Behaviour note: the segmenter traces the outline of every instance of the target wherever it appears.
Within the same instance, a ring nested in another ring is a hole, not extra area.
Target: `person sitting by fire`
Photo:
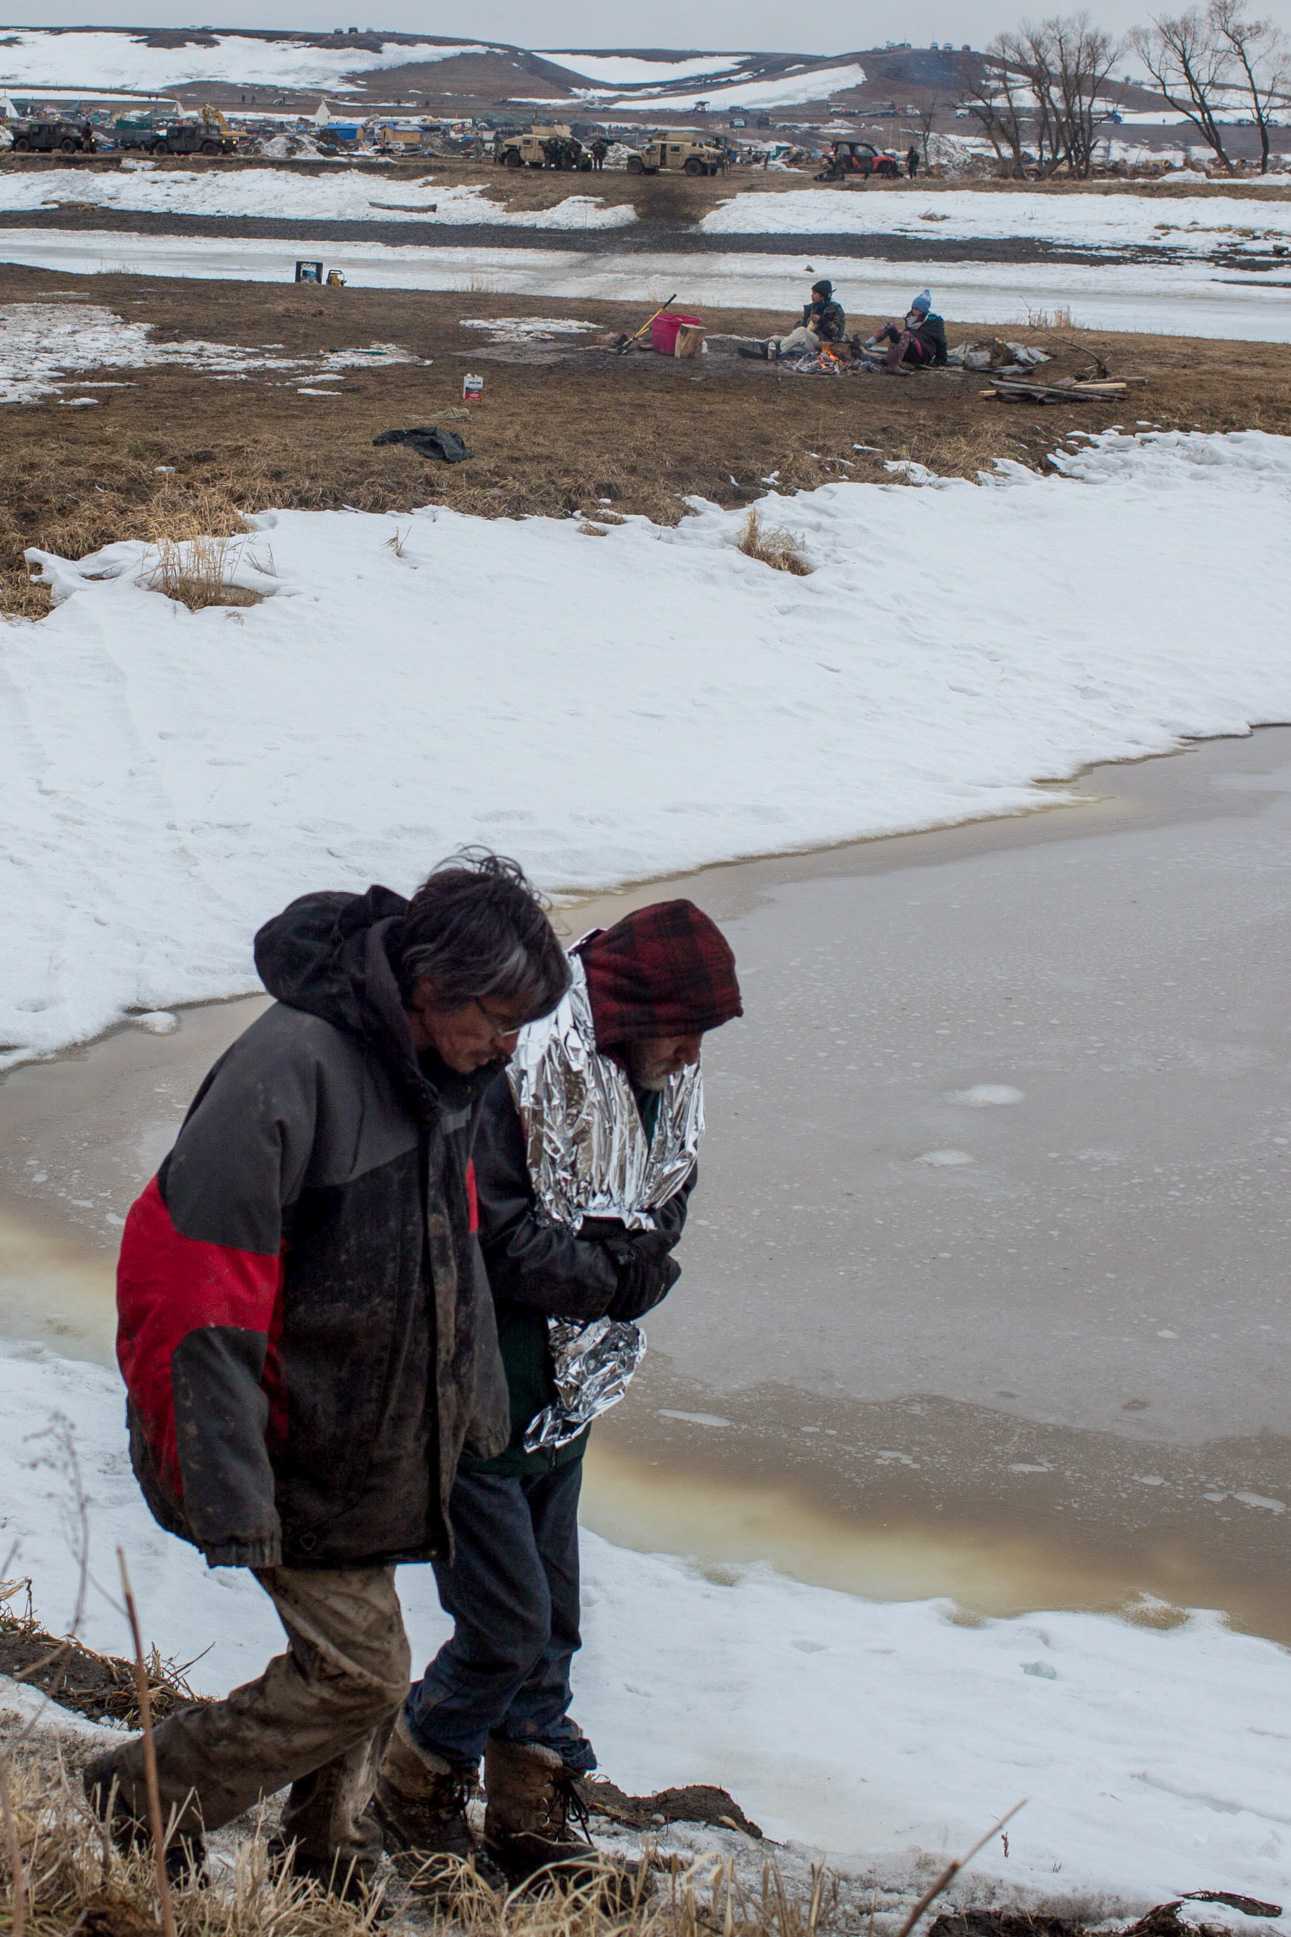
[[[885,374],[911,374],[914,369],[946,366],[948,358],[945,326],[942,317],[931,310],[931,291],[925,290],[915,297],[904,321],[888,323],[865,343],[864,350],[871,351],[888,346],[881,364],[868,366],[880,368]]]
[[[824,346],[842,344],[846,335],[846,320],[843,306],[834,298],[832,281],[822,278],[812,285],[811,300],[803,306],[801,323],[783,337],[741,346],[741,355],[773,361],[787,357],[819,354]]]

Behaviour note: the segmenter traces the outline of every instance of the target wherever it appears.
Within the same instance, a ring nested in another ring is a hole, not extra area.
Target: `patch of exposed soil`
[[[592,1813],[627,1828],[644,1831],[660,1828],[669,1823],[686,1823],[737,1831],[755,1840],[763,1840],[763,1830],[751,1820],[725,1789],[711,1784],[694,1784],[668,1788],[645,1796],[630,1796],[607,1778],[592,1777],[579,1784],[583,1801]]]

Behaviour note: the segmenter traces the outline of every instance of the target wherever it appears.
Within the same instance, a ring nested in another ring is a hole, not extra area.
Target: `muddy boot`
[[[126,1857],[143,1851],[151,1857],[152,1839],[146,1816],[138,1814],[122,1795],[111,1757],[109,1753],[95,1759],[83,1770],[83,1784],[90,1807],[96,1816],[106,1824],[113,1844]],[[165,1850],[165,1869],[169,1880],[178,1887],[205,1882],[205,1844],[200,1830],[175,1830]]]
[[[379,1855],[339,1851],[324,1856],[307,1850],[295,1839],[278,1831],[267,1838],[267,1861],[270,1875],[276,1879],[288,1876],[318,1885],[327,1894],[367,1912],[373,1911],[373,1922],[384,1922],[388,1914],[382,1901],[379,1877]],[[373,1823],[373,1843],[380,1849]]]
[[[486,1813],[484,1831],[485,1846],[513,1885],[533,1880],[539,1888],[585,1889],[592,1883],[598,1884],[603,1905],[609,1912],[624,1912],[649,1893],[650,1880],[642,1865],[611,1859],[597,1850],[586,1831],[587,1814],[575,1778],[555,1751],[540,1744],[521,1744],[491,1736],[485,1752]],[[571,1834],[569,1822],[571,1812],[581,1821],[582,1838]]]
[[[399,1871],[424,1894],[447,1894],[461,1877],[453,1863],[434,1864],[436,1858],[453,1858],[473,1866],[479,1879],[491,1888],[506,1888],[506,1878],[482,1849],[467,1819],[466,1805],[477,1778],[475,1763],[451,1763],[420,1748],[414,1741],[401,1713],[392,1733],[382,1762],[372,1806],[383,1833],[387,1850],[398,1859]]]

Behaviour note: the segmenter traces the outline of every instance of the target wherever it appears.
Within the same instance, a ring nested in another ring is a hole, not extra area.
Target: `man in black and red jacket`
[[[338,1889],[362,1887],[379,1855],[379,1835],[367,1811],[378,1741],[408,1689],[409,1653],[394,1584],[395,1563],[449,1557],[448,1499],[464,1447],[484,1457],[506,1445],[509,1412],[481,1255],[471,1145],[481,1098],[512,1051],[521,1025],[551,1011],[568,987],[568,963],[537,899],[516,864],[468,852],[434,872],[409,902],[386,889],[303,896],[258,933],[256,965],[275,1003],[232,1046],[203,1082],[173,1149],[127,1218],[118,1273],[118,1343],[135,1471],[155,1517],[219,1566],[248,1567],[276,1604],[289,1649],[226,1700],[176,1713],[155,1732],[163,1820],[175,1813],[174,1867],[200,1867],[202,1835],[289,1784],[279,1856]],[[85,1787],[123,1844],[141,1840],[147,1812],[142,1742],[136,1740],[93,1761]]]
[[[528,1450],[535,1424],[557,1400],[548,1320],[635,1322],[663,1299],[681,1274],[672,1253],[681,1238],[695,1174],[692,1139],[675,1133],[674,1102],[695,1077],[705,1034],[743,1013],[734,957],[717,924],[689,900],[672,900],[637,910],[577,945],[574,989],[564,1005],[522,1040],[514,1070],[534,1068],[532,1097],[503,1075],[486,1097],[476,1148],[483,1252],[494,1297],[510,1400],[510,1439],[494,1458],[464,1458],[452,1499],[455,1556],[434,1562],[440,1597],[456,1628],[405,1702],[383,1763],[374,1805],[392,1849],[471,1860],[491,1882],[517,1881],[555,1861],[581,1880],[580,1849],[566,1829],[571,1776],[597,1766],[590,1744],[569,1714],[571,1662],[580,1644],[578,1506],[587,1427]],[[676,1191],[646,1209],[633,1229],[611,1216],[584,1216],[575,1227],[556,1216],[535,1182],[535,1168],[552,1161],[566,1184],[579,1169],[600,1184],[598,1150],[619,1146],[640,1137],[653,1157],[670,1147]],[[483,1756],[487,1802],[482,1849],[465,1814]],[[572,1037],[580,1039],[567,1106],[553,1099]],[[610,1063],[621,1075],[608,1081],[583,1074],[587,1059]],[[552,1062],[530,1063],[535,1042],[549,1043]]]

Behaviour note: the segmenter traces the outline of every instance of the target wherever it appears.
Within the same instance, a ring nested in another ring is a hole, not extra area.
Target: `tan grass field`
[[[535,352],[495,350],[462,320],[507,316],[575,317],[607,330],[633,329],[647,313],[624,305],[453,293],[395,292],[63,274],[9,269],[5,300],[102,304],[168,338],[282,346],[289,356],[392,342],[432,363],[353,370],[324,397],[297,395],[299,379],[277,370],[227,384],[179,367],[109,372],[132,387],[101,390],[97,409],[67,411],[50,402],[0,407],[6,460],[0,471],[0,611],[36,618],[48,610],[48,592],[31,584],[21,554],[28,545],[78,558],[117,538],[182,539],[236,530],[239,512],[290,507],[403,511],[432,502],[484,516],[640,514],[675,524],[693,493],[730,507],[839,479],[888,480],[885,461],[910,458],[942,474],[970,476],[1000,457],[1039,467],[1067,433],[1147,420],[1160,428],[1291,431],[1291,357],[1284,346],[1007,327],[1007,335],[1054,351],[1053,373],[1087,371],[1093,354],[1118,375],[1146,375],[1147,385],[1115,400],[1046,406],[1009,404],[986,398],[977,374],[804,378],[716,353],[692,363],[555,346]],[[485,400],[455,425],[477,455],[458,467],[426,462],[404,447],[373,448],[372,437],[389,428],[434,424],[461,407],[461,377],[469,368],[486,374]],[[705,310],[709,328],[756,335],[784,325],[782,314]],[[93,389],[92,376],[77,372],[76,389]]]

